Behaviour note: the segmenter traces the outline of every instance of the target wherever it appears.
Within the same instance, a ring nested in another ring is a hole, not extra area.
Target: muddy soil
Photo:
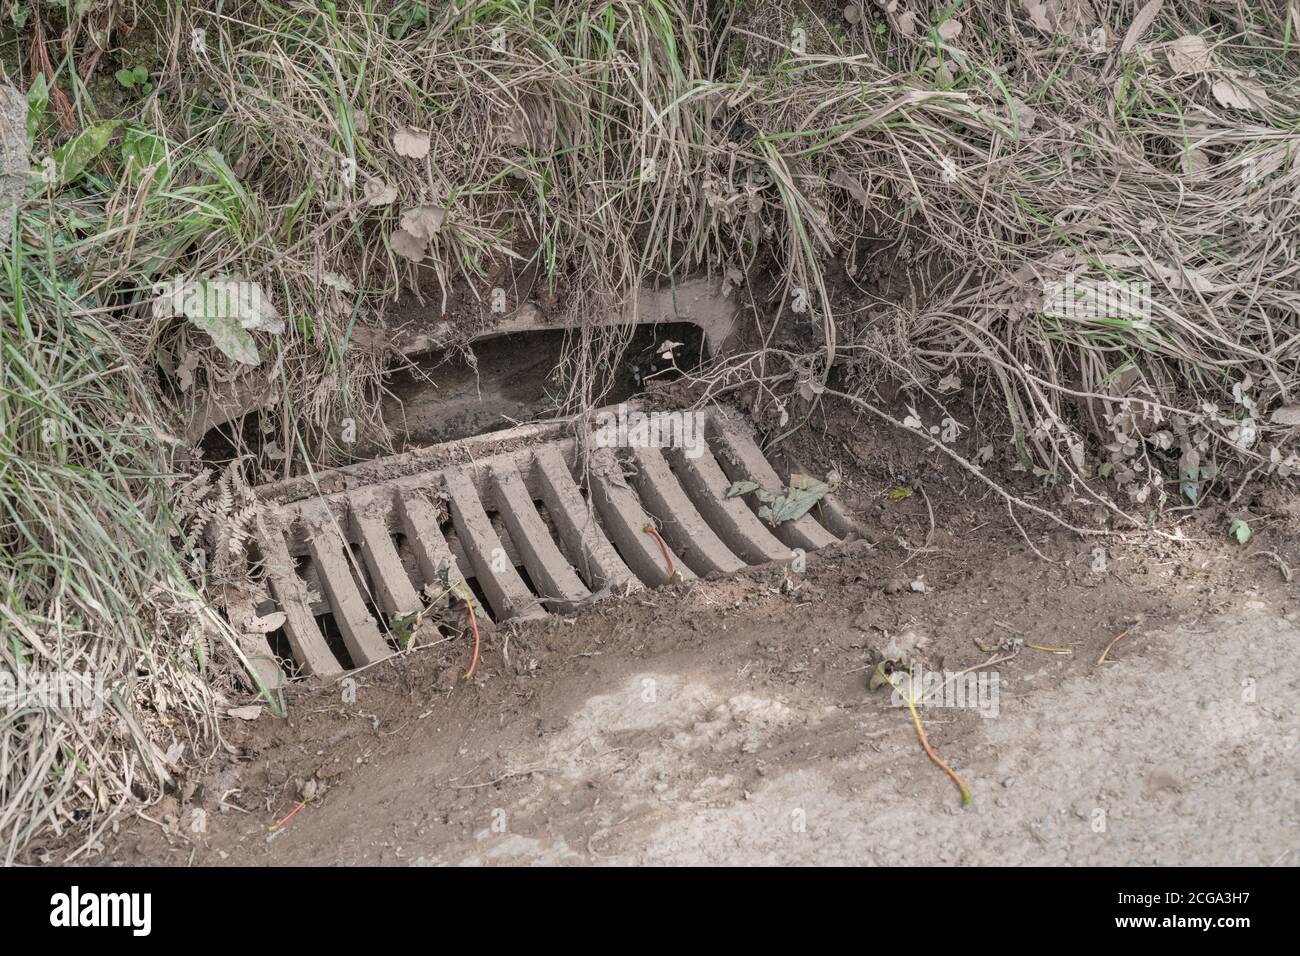
[[[1273,488],[1233,507],[1174,513],[1154,532],[1085,539],[1021,511],[1019,531],[1002,499],[913,439],[843,414],[809,428],[796,457],[844,474],[843,498],[861,520],[864,536],[810,557],[804,574],[767,566],[730,578],[659,589],[500,632],[485,643],[477,674],[467,683],[468,640],[427,647],[335,683],[295,685],[289,719],[222,720],[230,749],[164,801],[116,824],[90,862],[123,864],[846,863],[1300,863],[1299,598],[1281,569],[1300,565],[1300,532],[1291,495]],[[954,783],[924,754],[906,709],[867,685],[876,659],[890,642],[912,644],[927,668],[984,677],[964,705],[948,699],[919,708],[930,742],[971,788],[974,803],[963,809]],[[1255,535],[1245,548],[1226,536],[1228,519],[1247,516]],[[1016,493],[1043,500],[1029,475],[1005,472]]]

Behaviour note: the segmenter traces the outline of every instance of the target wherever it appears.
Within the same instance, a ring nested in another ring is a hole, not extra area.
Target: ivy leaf
[[[157,167],[154,183],[161,185],[166,184],[170,174],[170,165],[168,161],[166,145],[163,139],[154,133],[137,129],[129,129],[125,135],[121,152],[123,164],[129,168],[132,182],[138,182],[148,168]]]
[[[832,489],[827,483],[803,474],[792,474],[785,494],[777,496],[769,505],[765,505],[758,510],[758,515],[774,526],[784,522],[801,518]]]
[[[1235,519],[1230,523],[1229,530],[1229,534],[1235,538],[1240,546],[1247,544],[1251,537],[1252,533],[1251,529],[1248,523],[1241,519]]]
[[[26,123],[26,129],[29,148],[34,142],[49,99],[49,87],[48,82],[43,72],[37,72],[29,88],[27,95],[28,113]]]
[[[78,179],[84,172],[89,164],[104,150],[115,131],[121,125],[120,121],[114,120],[100,123],[83,130],[62,146],[55,150],[52,155],[57,170],[56,179],[56,187],[65,187]]]
[[[199,313],[187,315],[192,324],[203,331],[207,332],[217,347],[233,360],[251,366],[260,365],[260,356],[251,334],[243,328],[238,319],[231,315]]]
[[[726,497],[731,498],[741,496],[759,490],[761,486],[757,481],[749,480],[735,481],[727,490]]]

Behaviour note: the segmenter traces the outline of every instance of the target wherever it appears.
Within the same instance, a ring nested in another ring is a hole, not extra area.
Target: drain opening
[[[281,626],[267,635],[268,643],[272,654],[281,670],[288,679],[293,679],[302,676],[302,669],[293,656],[292,647],[285,631]]]
[[[334,655],[345,670],[352,670],[356,666],[353,662],[342,633],[336,622],[333,612],[326,612],[316,616],[316,623],[330,651]]]

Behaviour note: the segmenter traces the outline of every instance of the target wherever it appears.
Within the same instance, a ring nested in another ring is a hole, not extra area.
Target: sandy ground
[[[466,647],[453,641],[337,684],[297,690],[289,720],[222,721],[238,761],[212,760],[208,773],[108,835],[92,862],[192,864],[918,864],[1286,864],[1300,861],[1300,679],[1294,666],[1300,635],[1300,600],[1272,562],[1189,525],[1187,541],[1113,546],[1103,571],[1089,545],[1061,532],[1034,534],[1041,561],[1010,526],[991,530],[983,505],[937,513],[940,527],[973,522],[980,534],[943,534],[924,552],[899,545],[925,514],[924,504],[891,502],[874,518],[882,540],[856,542],[815,559],[798,580],[775,568],[651,592],[522,628],[488,646],[473,685],[463,682]],[[955,671],[1011,656],[979,671],[987,681],[963,707],[950,699],[920,708],[933,745],[968,783],[975,801],[962,809],[956,787],[922,752],[906,710],[866,685],[876,653],[908,631],[927,638],[919,656],[931,668]],[[1288,531],[1255,519],[1262,548],[1293,541]],[[270,830],[306,799],[279,831]]]

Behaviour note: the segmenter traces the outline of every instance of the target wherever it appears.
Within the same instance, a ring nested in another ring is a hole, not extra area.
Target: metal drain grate
[[[725,497],[731,481],[752,477],[769,489],[783,485],[743,419],[719,409],[703,413],[706,445],[694,458],[678,448],[596,448],[580,473],[575,441],[557,426],[517,429],[327,473],[308,485],[299,480],[258,489],[265,504],[255,544],[262,569],[262,610],[276,608],[286,615],[281,630],[247,652],[269,686],[280,686],[286,677],[276,662],[289,654],[301,674],[330,675],[381,660],[398,649],[390,624],[424,609],[431,593],[451,588],[473,600],[481,631],[508,620],[530,620],[565,611],[604,595],[620,595],[668,581],[664,550],[682,579],[735,572],[749,565],[786,561],[836,542],[853,527],[833,497],[825,499],[811,514],[773,528],[759,519],[747,499]],[[655,526],[664,544],[643,529]],[[460,462],[486,450],[496,453]]]

